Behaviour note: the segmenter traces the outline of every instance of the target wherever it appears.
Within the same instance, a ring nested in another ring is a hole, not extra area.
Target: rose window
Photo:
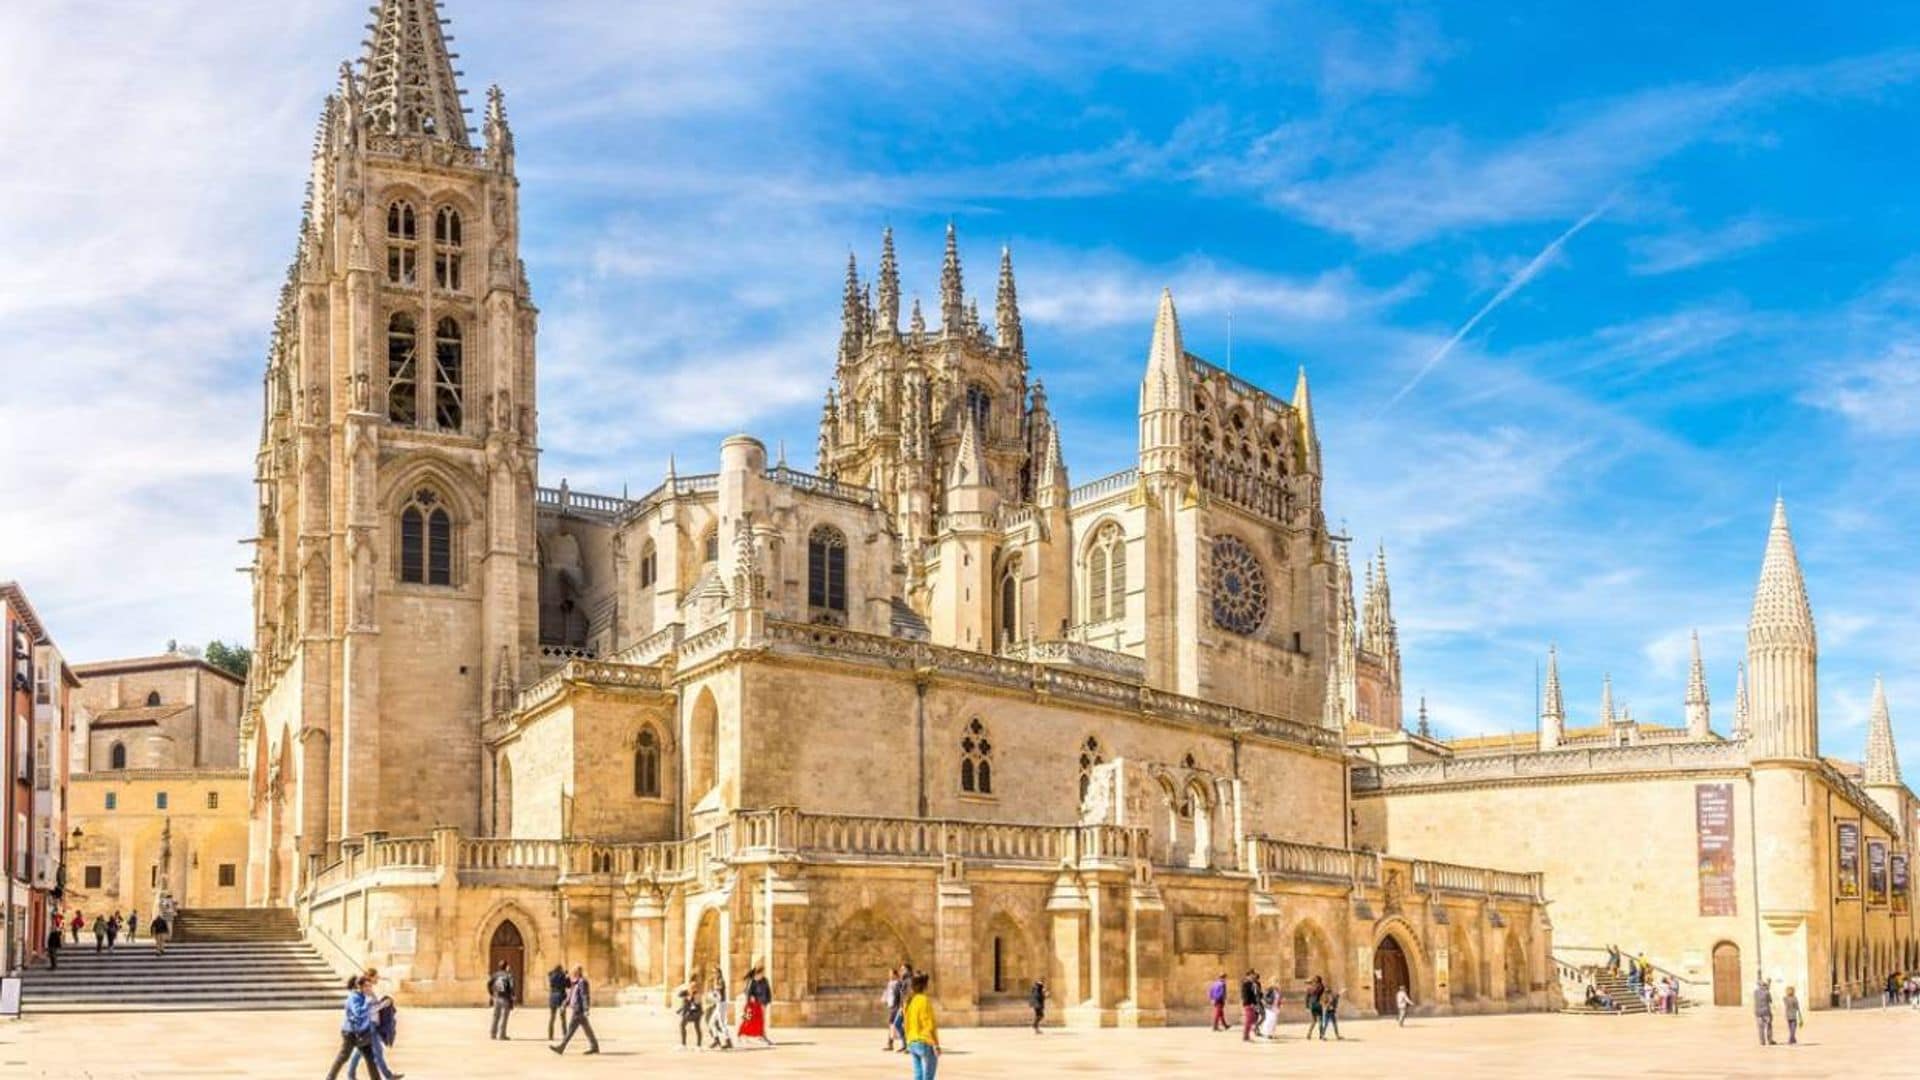
[[[1257,632],[1267,617],[1268,597],[1264,573],[1252,551],[1239,538],[1223,536],[1214,540],[1212,548],[1212,617],[1217,626],[1237,634],[1250,635]]]

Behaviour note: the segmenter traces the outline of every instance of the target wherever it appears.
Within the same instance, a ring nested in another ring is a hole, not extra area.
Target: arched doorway
[[[488,965],[489,978],[504,962],[513,977],[517,1001],[523,1002],[525,997],[525,949],[521,932],[511,920],[503,920],[493,933],[489,943]]]
[[[1379,1015],[1390,1016],[1395,1013],[1397,993],[1402,987],[1411,991],[1410,969],[1407,958],[1397,938],[1392,934],[1386,934],[1376,947],[1373,961],[1374,975],[1374,1008]]]
[[[1712,955],[1713,989],[1715,1006],[1740,1006],[1742,998],[1740,951],[1736,944],[1723,941],[1714,947]]]

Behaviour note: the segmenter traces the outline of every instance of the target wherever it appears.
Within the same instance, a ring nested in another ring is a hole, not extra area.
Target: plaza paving
[[[1243,1045],[1238,1037],[1189,1028],[1031,1033],[1021,1028],[955,1029],[945,1033],[942,1078],[1086,1075],[1221,1077],[1252,1068],[1277,1074],[1421,1077],[1575,1077],[1920,1076],[1920,1012],[1903,1009],[1816,1013],[1803,1046],[1758,1047],[1749,1015],[1732,1010],[1700,1009],[1679,1017],[1585,1017],[1550,1015],[1412,1020],[1404,1029],[1378,1021],[1351,1021],[1345,1042],[1306,1045],[1293,1033],[1276,1045]],[[844,1079],[911,1076],[905,1056],[881,1053],[878,1031],[843,1029],[776,1030],[777,1048],[699,1054],[678,1051],[671,1018],[656,1009],[608,1008],[595,1012],[603,1055],[555,1059],[544,1047],[544,1010],[526,1010],[515,1017],[513,1042],[486,1040],[487,1014],[481,1009],[419,1009],[405,1012],[393,1064],[415,1080],[541,1076],[783,1077],[832,1075]],[[337,1045],[334,1012],[51,1015],[0,1024],[0,1076],[78,1078],[184,1077],[313,1078],[322,1077]]]

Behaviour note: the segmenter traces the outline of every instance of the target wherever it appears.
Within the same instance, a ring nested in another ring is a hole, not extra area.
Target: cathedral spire
[[[1600,723],[1604,726],[1610,726],[1615,723],[1617,719],[1614,706],[1610,672],[1603,677],[1603,690],[1600,711]]]
[[[916,338],[924,336],[927,328],[919,299],[916,295],[913,302],[909,327],[910,333]]]
[[[458,56],[448,51],[437,6],[432,0],[381,0],[372,12],[374,16],[365,64],[365,115],[371,131],[384,135],[426,138],[463,147],[470,146],[464,108],[452,61]]]
[[[849,251],[843,294],[843,321],[840,344],[840,358],[843,365],[850,363],[858,357],[864,336],[864,309],[855,256]]]
[[[1431,738],[1431,730],[1426,699],[1423,693],[1419,698],[1417,733],[1421,738]]]
[[[1808,595],[1782,499],[1776,500],[1748,631],[1748,659],[1755,758],[1818,759],[1817,676],[1817,638]]]
[[[1550,645],[1541,707],[1542,749],[1555,749],[1564,738],[1566,714],[1562,687],[1557,664],[1557,646]]]
[[[1024,361],[1025,354],[1023,333],[1018,306],[1013,266],[1009,247],[1003,246],[1000,265],[995,314],[995,325],[998,345],[1012,353],[1016,358]]]
[[[1139,407],[1141,472],[1145,474],[1189,472],[1190,464],[1187,443],[1191,425],[1193,390],[1174,302],[1169,289],[1163,289],[1154,324],[1146,372],[1142,381]]]
[[[1037,502],[1043,506],[1056,506],[1064,508],[1067,504],[1070,487],[1067,470],[1064,460],[1058,422],[1051,419],[1047,425],[1047,432],[1036,485]]]
[[[957,236],[954,224],[950,220],[947,226],[941,276],[940,301],[943,332],[950,337],[957,334],[965,328],[966,314],[960,259],[957,246]]]
[[[489,164],[499,172],[513,172],[514,140],[507,118],[503,90],[495,83],[488,88],[484,130]]]
[[[884,231],[878,275],[878,307],[879,325],[887,334],[898,335],[901,304],[900,284],[892,230],[889,225]]]
[[[1883,682],[1880,676],[1876,674],[1872,702],[1863,782],[1869,786],[1897,787],[1903,783],[1898,763],[1888,705]]]
[[[1307,376],[1303,365],[1298,370],[1292,405],[1298,419],[1299,429],[1298,464],[1301,469],[1311,474],[1318,475],[1320,471],[1320,448],[1314,423]]]
[[[1699,636],[1696,629],[1691,635],[1691,659],[1688,688],[1685,700],[1685,713],[1690,737],[1694,739],[1706,739],[1710,733],[1710,704]]]
[[[1745,738],[1751,735],[1750,723],[1749,698],[1746,682],[1746,663],[1742,661],[1737,664],[1733,733],[1735,738]]]

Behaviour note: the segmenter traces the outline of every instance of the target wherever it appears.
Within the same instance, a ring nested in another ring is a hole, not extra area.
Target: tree
[[[205,660],[212,665],[244,679],[248,673],[251,661],[251,650],[245,646],[237,645],[228,646],[217,638],[206,645],[204,653]]]

